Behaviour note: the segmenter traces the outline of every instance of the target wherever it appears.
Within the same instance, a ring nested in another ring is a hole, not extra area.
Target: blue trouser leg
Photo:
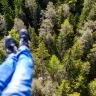
[[[31,85],[33,74],[33,60],[29,50],[26,46],[21,46],[18,51],[17,56],[18,60],[17,64],[16,69],[13,76],[11,81],[6,89],[3,93],[2,96],[30,96],[31,94]]]
[[[15,54],[12,53],[9,55],[8,56],[4,62],[0,65],[0,96],[2,92],[6,87],[9,83],[11,79],[15,69],[17,61],[17,58]]]

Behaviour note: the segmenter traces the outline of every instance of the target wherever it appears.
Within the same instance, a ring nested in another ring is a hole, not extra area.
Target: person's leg
[[[16,66],[17,58],[15,52],[16,54],[16,48],[15,50],[16,46],[15,48],[16,44],[15,41],[11,38],[13,37],[7,36],[5,40],[5,44],[6,50],[8,54],[8,56],[2,64],[0,64],[0,96],[2,92],[6,87],[10,81],[12,77],[12,75],[14,72]]]
[[[24,29],[19,32],[21,32],[20,35],[20,47],[17,54],[18,61],[17,64],[16,69],[13,76],[11,81],[6,89],[3,93],[2,96],[31,96],[31,86],[33,75],[33,59],[31,55],[30,51],[28,47],[28,39],[29,41],[28,33],[25,33],[28,31]]]

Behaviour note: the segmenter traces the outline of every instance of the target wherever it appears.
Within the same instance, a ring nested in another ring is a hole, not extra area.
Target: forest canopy
[[[18,34],[20,29],[24,28],[28,29],[28,31],[30,35],[31,40],[30,45],[30,49],[32,54],[34,58],[34,78],[32,84],[32,96],[96,96],[96,51],[96,17],[96,0],[0,0],[0,64],[5,59],[6,55],[4,44],[4,37],[7,35],[11,35],[17,42],[19,44],[18,38],[19,38]]]

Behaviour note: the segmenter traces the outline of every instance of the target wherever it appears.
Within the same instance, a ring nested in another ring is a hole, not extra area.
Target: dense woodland
[[[32,96],[96,96],[96,0],[0,0],[0,63],[5,59],[6,55],[6,53],[4,45],[4,37],[9,34],[17,41],[17,42],[19,46],[19,38],[18,33],[21,28],[27,28],[29,32],[31,40],[30,45],[30,49],[34,58],[34,77],[32,85]]]

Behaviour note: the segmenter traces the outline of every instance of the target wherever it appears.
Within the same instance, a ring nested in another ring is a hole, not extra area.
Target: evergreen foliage
[[[96,22],[96,0],[0,0],[0,64],[5,59],[6,53],[4,47],[4,36],[9,34],[10,35],[19,43],[19,38],[18,34],[19,30],[23,28],[27,28],[29,32],[30,36],[30,49],[34,58],[34,79],[32,85],[32,96],[96,96],[95,88],[96,79],[95,81],[96,75]]]
[[[3,34],[1,33],[6,34],[7,33],[6,30],[7,32],[6,28],[6,24],[3,16],[0,14],[0,34]]]
[[[38,8],[36,0],[25,0],[25,7],[28,15],[29,13],[29,16],[28,17],[30,21],[28,22],[32,25],[30,26],[34,27],[36,30],[39,24],[38,23]]]
[[[0,3],[2,4],[2,8],[4,16],[6,23],[7,28],[9,31],[12,27],[14,23],[14,19],[13,21],[14,16],[13,9],[12,10],[10,5],[9,7],[8,0],[1,0]]]
[[[68,95],[70,92],[70,88],[69,84],[67,80],[63,80],[60,86],[58,86],[57,95],[58,96],[68,96]]]
[[[54,80],[58,80],[58,77],[60,73],[62,70],[62,64],[60,64],[60,62],[58,58],[54,55],[52,55],[51,59],[49,61],[48,67],[48,71],[51,76],[52,79]]]
[[[95,90],[96,86],[96,78],[91,82],[89,84],[89,88],[90,96],[95,96],[96,94],[96,88]]]

